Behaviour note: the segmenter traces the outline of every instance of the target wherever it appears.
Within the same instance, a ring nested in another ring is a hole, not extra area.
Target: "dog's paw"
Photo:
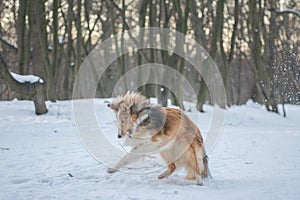
[[[203,186],[203,182],[201,178],[202,177],[196,177],[196,185],[201,186]]]
[[[204,182],[196,182],[196,185],[201,186],[205,185],[202,183]]]
[[[107,171],[107,173],[114,173],[118,170],[113,168],[112,168],[108,168]]]
[[[158,179],[162,179],[166,177],[164,174],[160,174],[158,177]]]

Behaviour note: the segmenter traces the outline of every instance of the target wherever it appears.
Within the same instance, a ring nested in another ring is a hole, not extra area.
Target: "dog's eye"
[[[121,123],[124,124],[125,124],[126,120],[127,122],[128,117],[125,117],[121,119]]]

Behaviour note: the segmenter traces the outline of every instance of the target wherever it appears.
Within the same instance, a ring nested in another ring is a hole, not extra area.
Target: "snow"
[[[12,72],[9,73],[13,76],[14,79],[20,83],[36,83],[34,82],[44,83],[43,79],[37,76],[33,75],[22,75]]]
[[[213,151],[209,153],[209,165],[214,179],[204,180],[204,186],[196,186],[194,181],[184,180],[184,171],[179,171],[166,179],[158,180],[157,176],[162,170],[145,173],[134,173],[132,169],[111,174],[106,173],[107,166],[96,161],[87,151],[81,143],[76,132],[76,128],[72,115],[72,101],[63,101],[55,103],[46,102],[50,111],[45,115],[39,116],[34,115],[33,103],[29,101],[0,101],[0,199],[12,200],[25,199],[141,199],[238,199],[300,199],[300,122],[300,106],[286,105],[287,118],[265,111],[261,105],[250,102],[243,106],[234,106],[228,109],[221,138]],[[96,99],[95,103],[97,119],[112,142],[117,145],[120,141],[117,137],[114,115],[105,104],[106,99]],[[200,114],[198,125],[205,137],[209,126],[212,107],[205,105],[207,112]],[[158,161],[157,165],[162,165],[159,158],[156,155],[134,165],[138,168],[149,161]],[[191,106],[193,112],[187,112],[193,119],[197,114]],[[154,163],[149,162],[149,168]]]

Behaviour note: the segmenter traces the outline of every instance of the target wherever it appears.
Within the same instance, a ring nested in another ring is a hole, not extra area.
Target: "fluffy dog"
[[[153,105],[142,94],[135,92],[128,92],[123,96],[118,97],[107,106],[113,109],[116,115],[118,127],[119,128],[118,137],[126,138],[124,144],[132,147],[132,150],[113,167],[108,169],[108,173],[114,173],[120,168],[139,159],[143,156],[158,152],[166,162],[168,169],[157,177],[160,179],[165,178],[173,173],[178,167],[184,167],[187,172],[186,179],[196,179],[196,183],[199,185],[203,185],[202,178],[210,176],[207,157],[205,153],[203,139],[199,130],[197,127],[182,110],[173,108],[163,107],[159,105]]]

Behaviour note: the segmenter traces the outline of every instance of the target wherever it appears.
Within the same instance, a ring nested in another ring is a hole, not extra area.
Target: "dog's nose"
[[[122,130],[118,130],[118,136],[116,137],[121,138],[122,138],[121,131]]]

